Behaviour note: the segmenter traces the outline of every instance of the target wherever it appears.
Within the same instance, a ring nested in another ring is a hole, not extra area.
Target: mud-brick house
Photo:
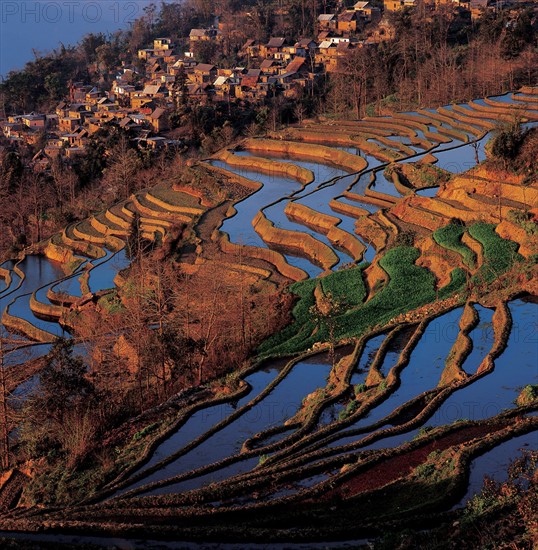
[[[140,128],[140,124],[135,121],[131,116],[125,116],[125,117],[121,119],[119,123],[119,127],[126,130],[136,130]]]
[[[202,104],[208,101],[209,97],[208,90],[209,84],[204,84],[192,83],[187,85],[187,93],[189,100],[194,103],[198,103]]]
[[[349,10],[342,13],[338,15],[336,27],[336,32],[341,35],[348,36],[362,29],[362,21],[360,20],[356,11]]]
[[[273,37],[265,44],[260,46],[260,57],[267,59],[282,59],[283,51],[286,45],[286,39],[283,37]]]
[[[93,115],[92,111],[86,103],[72,103],[69,107],[66,115],[67,117],[75,119],[79,121],[79,124],[83,124],[85,119]]]
[[[168,95],[168,91],[166,87],[160,83],[156,84],[149,84],[145,86],[143,90],[141,95],[147,98],[153,99],[158,98],[163,98]]]
[[[141,94],[136,94],[131,97],[131,108],[137,111],[141,111],[146,108],[150,109],[151,112],[155,107],[155,100],[151,97]]]
[[[269,75],[276,75],[282,68],[282,63],[278,62],[273,59],[264,59],[260,65],[260,68],[264,74]]]
[[[156,108],[147,118],[147,119],[153,130],[158,133],[165,131],[169,129],[169,118],[168,114],[166,110],[162,108]]]
[[[232,90],[235,91],[235,87],[233,84],[233,79],[228,76],[218,76],[213,83],[214,92],[216,100],[220,101],[224,101],[228,100],[231,96]]]
[[[247,100],[257,100],[259,90],[258,85],[260,82],[261,69],[251,69],[246,74],[242,76],[240,80],[240,84],[237,90],[237,97]]]
[[[105,97],[105,93],[101,90],[97,89],[99,88],[93,87],[90,91],[86,93],[85,98],[85,102],[89,105],[94,105],[98,103],[101,98]]]
[[[153,55],[155,50],[147,48],[146,49],[142,49],[138,50],[138,59],[146,61],[150,59]]]
[[[387,11],[397,11],[402,10],[407,7],[415,7],[416,5],[415,0],[383,0],[384,10]]]
[[[51,167],[51,159],[45,151],[44,149],[40,149],[34,156],[30,162],[30,166],[35,173],[42,173],[48,171]]]
[[[316,64],[322,65],[325,69],[326,72],[334,72],[337,68],[337,43],[330,40],[327,40],[320,43],[317,51],[315,56],[315,60]]]
[[[119,109],[119,105],[117,101],[111,99],[106,97],[104,97],[99,100],[97,104],[97,110],[100,111],[106,111],[111,112],[116,111]]]
[[[154,50],[167,51],[173,50],[175,46],[172,40],[171,39],[166,37],[167,38],[158,38],[154,39],[153,46]]]
[[[84,147],[87,145],[89,137],[89,131],[85,128],[78,128],[73,132],[74,138],[72,145],[79,147]]]
[[[34,130],[41,130],[45,129],[46,125],[46,114],[39,114],[31,112],[33,113],[22,115],[21,118],[21,122],[27,127]]]
[[[215,28],[212,27],[208,28],[194,28],[190,30],[189,37],[190,49],[192,50],[193,46],[197,43],[203,41],[215,41],[219,40],[220,36],[220,32]]]
[[[261,47],[260,42],[254,39],[248,39],[242,47],[240,52],[243,57],[254,58],[258,58],[260,55],[260,49]]]
[[[357,16],[365,22],[378,22],[381,18],[381,13],[380,9],[374,6],[368,1],[359,1],[353,6],[353,10],[357,13]]]
[[[74,103],[77,102],[84,102],[86,98],[86,94],[90,92],[95,87],[91,85],[86,85],[81,82],[75,82],[70,85],[69,89],[70,101]]]
[[[329,14],[323,14],[319,15],[317,20],[318,26],[318,31],[323,32],[333,31],[336,29],[337,19],[336,15],[333,13]]]
[[[65,153],[65,149],[61,143],[61,140],[49,140],[44,148],[44,152],[48,157],[52,159],[62,157]],[[56,142],[59,141],[59,143]]]
[[[82,124],[80,118],[76,118],[69,116],[63,116],[58,118],[58,127],[60,132],[65,133],[71,133]]]
[[[214,82],[217,75],[217,68],[213,65],[209,64],[199,63],[193,68],[193,73],[188,75],[189,79],[194,82],[198,84],[208,84]]]
[[[23,125],[19,122],[14,122],[4,121],[1,125],[1,129],[4,136],[8,139],[14,137],[15,133],[23,129]]]
[[[63,101],[56,106],[55,111],[56,115],[59,117],[63,116],[67,116],[69,108],[69,104],[67,102]]]
[[[136,91],[136,87],[134,85],[128,84],[119,83],[115,82],[113,85],[113,91],[119,96],[128,96]]]
[[[197,63],[194,59],[186,57],[177,60],[172,64],[169,65],[167,71],[168,74],[175,77],[184,71],[185,74],[192,73]]]
[[[290,53],[294,56],[307,57],[314,54],[317,47],[317,43],[313,40],[306,38],[304,38],[295,43],[290,49]]]

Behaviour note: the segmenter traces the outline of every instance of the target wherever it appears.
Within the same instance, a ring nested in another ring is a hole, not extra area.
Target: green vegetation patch
[[[514,263],[523,261],[523,257],[517,252],[518,244],[510,240],[504,239],[495,232],[495,225],[481,222],[469,227],[469,234],[476,240],[480,242],[483,248],[484,259],[484,263],[473,277],[473,282],[482,283],[492,282],[512,267]]]
[[[367,292],[362,275],[364,270],[368,264],[362,264],[359,266],[337,271],[321,279],[321,284],[323,292],[332,296],[334,300],[345,303],[351,306],[358,306],[367,298]]]
[[[529,235],[538,235],[538,222],[530,212],[521,210],[509,210],[507,217],[509,221],[521,227]]]
[[[467,246],[461,242],[461,239],[466,230],[464,226],[457,224],[451,223],[446,226],[438,229],[433,234],[433,238],[437,244],[447,249],[455,252],[461,255],[463,261],[469,268],[474,269],[476,262],[476,257],[474,252]]]
[[[466,271],[458,267],[453,270],[450,275],[450,282],[439,290],[438,296],[441,300],[445,299],[449,297],[455,293],[461,291],[465,287],[467,280],[467,275]]]
[[[317,342],[328,341],[329,328],[328,323],[334,323],[332,331],[336,340],[358,337],[375,327],[382,327],[393,318],[435,300],[435,277],[430,271],[415,264],[420,255],[420,251],[413,247],[400,246],[389,250],[379,263],[389,276],[389,281],[372,299],[365,303],[360,299],[365,291],[361,289],[362,281],[361,268],[352,268],[347,276],[342,275],[344,271],[335,273],[325,278],[323,282],[324,288],[347,300],[349,306],[345,313],[325,321],[313,319],[309,309],[315,304],[314,291],[317,281],[309,280],[294,284],[290,290],[300,298],[293,311],[294,321],[282,331],[265,341],[259,349],[261,356],[294,354],[308,349]],[[438,293],[440,299],[450,296],[465,284],[465,272],[461,270],[454,270],[451,276],[451,282]],[[351,296],[356,297],[353,304]],[[331,277],[336,277],[335,281],[331,281]],[[350,284],[352,280],[356,286]]]

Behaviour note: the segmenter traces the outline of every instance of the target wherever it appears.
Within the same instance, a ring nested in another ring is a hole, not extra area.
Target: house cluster
[[[73,83],[70,88],[69,100],[62,101],[57,105],[54,113],[45,114],[35,113],[9,116],[4,120],[0,120],[0,128],[5,138],[12,144],[18,146],[29,145],[39,149],[31,163],[36,171],[48,170],[53,159],[60,157],[65,159],[74,160],[83,155],[90,136],[109,123],[116,123],[119,127],[132,129],[140,148],[157,149],[177,142],[158,135],[164,130],[168,129],[166,113],[166,109],[159,106],[156,95],[144,88],[138,92],[139,96],[133,105],[122,100],[122,95],[116,90],[105,92],[93,86],[82,83]],[[130,93],[126,84],[122,93]],[[121,76],[134,72],[126,70]]]
[[[106,124],[112,123],[131,131],[140,148],[157,149],[178,143],[165,137],[170,127],[170,117],[181,102],[206,103],[246,101],[256,103],[278,95],[293,99],[313,90],[317,79],[325,74],[342,70],[342,62],[353,49],[367,47],[392,37],[393,30],[384,21],[381,10],[367,1],[359,1],[349,10],[342,1],[337,13],[319,15],[316,38],[289,42],[283,37],[271,37],[266,43],[248,39],[239,53],[240,65],[233,68],[220,68],[211,64],[198,62],[195,53],[199,44],[205,42],[224,43],[223,34],[230,31],[219,23],[216,27],[191,29],[189,37],[189,51],[180,51],[169,37],[154,39],[153,47],[138,50],[138,64],[118,68],[109,91],[81,83],[71,83],[69,98],[57,105],[54,113],[47,114],[33,113],[8,117],[0,121],[0,127],[6,139],[15,144],[28,144],[40,149],[33,162],[37,169],[45,169],[54,157],[74,159],[82,155],[91,136]],[[384,11],[395,11],[414,5],[415,0],[384,0]],[[434,0],[453,4],[457,10],[465,9],[460,4],[481,5],[483,11],[491,0]]]

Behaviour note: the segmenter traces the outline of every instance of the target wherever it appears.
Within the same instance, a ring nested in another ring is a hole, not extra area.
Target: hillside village
[[[415,6],[415,0],[384,0],[383,4],[360,0],[348,9],[341,0],[335,13],[323,13],[317,17],[316,36],[290,40],[280,36],[272,36],[265,43],[249,38],[237,54],[238,65],[231,68],[225,68],[203,61],[205,49],[222,50],[235,31],[216,19],[215,26],[191,29],[188,38],[189,51],[184,51],[168,37],[154,39],[151,47],[138,50],[136,63],[128,64],[124,61],[110,75],[111,86],[106,87],[96,82],[70,82],[69,97],[57,104],[54,112],[40,113],[0,114],[0,125],[9,147],[29,146],[34,153],[29,167],[40,173],[49,170],[53,159],[61,158],[70,162],[84,155],[89,138],[106,125],[114,125],[126,130],[139,148],[154,151],[169,147],[182,147],[181,135],[170,131],[179,126],[177,112],[187,105],[224,105],[231,114],[232,107],[244,105],[261,105],[280,96],[290,101],[314,94],[317,86],[331,73],[336,74],[347,71],[346,61],[354,50],[372,48],[394,37],[395,29],[389,14]],[[486,0],[472,0],[468,2],[457,0],[444,7],[451,11],[452,25],[457,25],[478,17],[500,6],[489,6]]]

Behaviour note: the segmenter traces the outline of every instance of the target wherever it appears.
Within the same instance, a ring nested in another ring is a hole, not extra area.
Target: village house
[[[241,49],[241,53],[244,57],[253,58],[257,59],[260,55],[260,45],[259,41],[252,39],[248,39]]]
[[[105,97],[101,98],[97,104],[97,110],[100,111],[114,111],[118,110],[119,106],[118,102],[109,98]]]
[[[390,12],[402,10],[406,7],[415,7],[416,3],[415,0],[383,0],[384,10]]]
[[[359,19],[356,11],[345,11],[338,15],[336,26],[336,30],[337,34],[341,34],[347,36],[357,32],[357,30],[361,30],[359,27]]]
[[[290,53],[295,56],[303,57],[307,57],[314,54],[317,47],[317,43],[313,40],[305,38],[306,39],[302,39],[295,43],[293,47],[290,47]]]
[[[207,84],[212,83],[215,79],[217,75],[217,70],[215,66],[210,64],[198,63],[194,68],[193,73],[188,75],[189,79],[198,84]]]
[[[135,96],[131,96],[131,108],[136,111],[142,112],[145,108],[149,108],[150,112],[155,108],[155,102],[153,98],[146,95],[138,94],[133,95]]]
[[[272,59],[264,59],[260,65],[260,68],[264,74],[269,75],[273,75],[278,74],[282,67],[282,64]]]
[[[261,70],[259,69],[251,69],[244,75],[243,75],[240,81],[240,85],[237,91],[237,96],[242,99],[251,100],[257,100],[257,90],[258,84],[260,80]]]
[[[82,124],[80,118],[74,118],[69,116],[63,117],[59,117],[59,121],[58,125],[61,132],[68,133],[72,132]]]
[[[331,31],[336,29],[337,18],[335,14],[320,14],[317,20],[318,24],[318,28],[320,32],[326,32]]]
[[[236,88],[239,84],[239,79],[237,79],[232,76],[218,76],[213,84],[214,92],[214,99],[218,101],[228,101],[231,97],[235,97]]]
[[[70,84],[69,91],[69,98],[72,103],[83,102],[86,100],[86,94],[92,90],[95,87],[91,85],[86,85],[81,82],[76,82]]]
[[[213,27],[203,29],[205,28],[195,28],[191,29],[189,36],[190,47],[191,51],[193,47],[196,43],[203,41],[216,41],[220,39],[221,35],[219,31]]]
[[[283,37],[271,37],[268,43],[260,46],[260,56],[267,59],[271,58],[276,59],[282,59],[283,50],[286,44],[286,39]]]
[[[166,87],[159,83],[160,84],[147,84],[140,95],[150,98],[165,98],[168,94]]]
[[[1,128],[3,133],[6,138],[11,139],[15,137],[19,137],[19,132],[23,131],[23,124],[19,121],[8,120],[7,122],[3,122]]]
[[[367,22],[371,21],[375,22],[381,19],[381,12],[379,8],[373,6],[370,2],[366,1],[358,1],[353,7],[354,10],[360,18]]]
[[[44,149],[40,149],[32,158],[29,164],[32,169],[35,173],[41,173],[45,172],[49,170],[51,166],[51,159]]]
[[[166,110],[162,108],[157,108],[146,118],[154,131],[158,133],[169,129],[169,123],[168,114]]]
[[[46,123],[46,116],[43,114],[29,113],[31,114],[26,114],[21,116],[21,122],[27,127],[34,130],[41,130],[45,129]]]
[[[64,156],[65,152],[65,148],[64,148],[60,139],[54,140],[48,140],[46,145],[43,150],[46,156],[52,159],[57,158]]]
[[[158,39],[154,39],[154,43],[153,46],[154,50],[166,51],[173,50],[175,46],[170,38],[156,38]]]
[[[99,100],[105,96],[104,92],[95,87],[88,91],[85,95],[85,100],[86,104],[91,105],[95,105]]]

